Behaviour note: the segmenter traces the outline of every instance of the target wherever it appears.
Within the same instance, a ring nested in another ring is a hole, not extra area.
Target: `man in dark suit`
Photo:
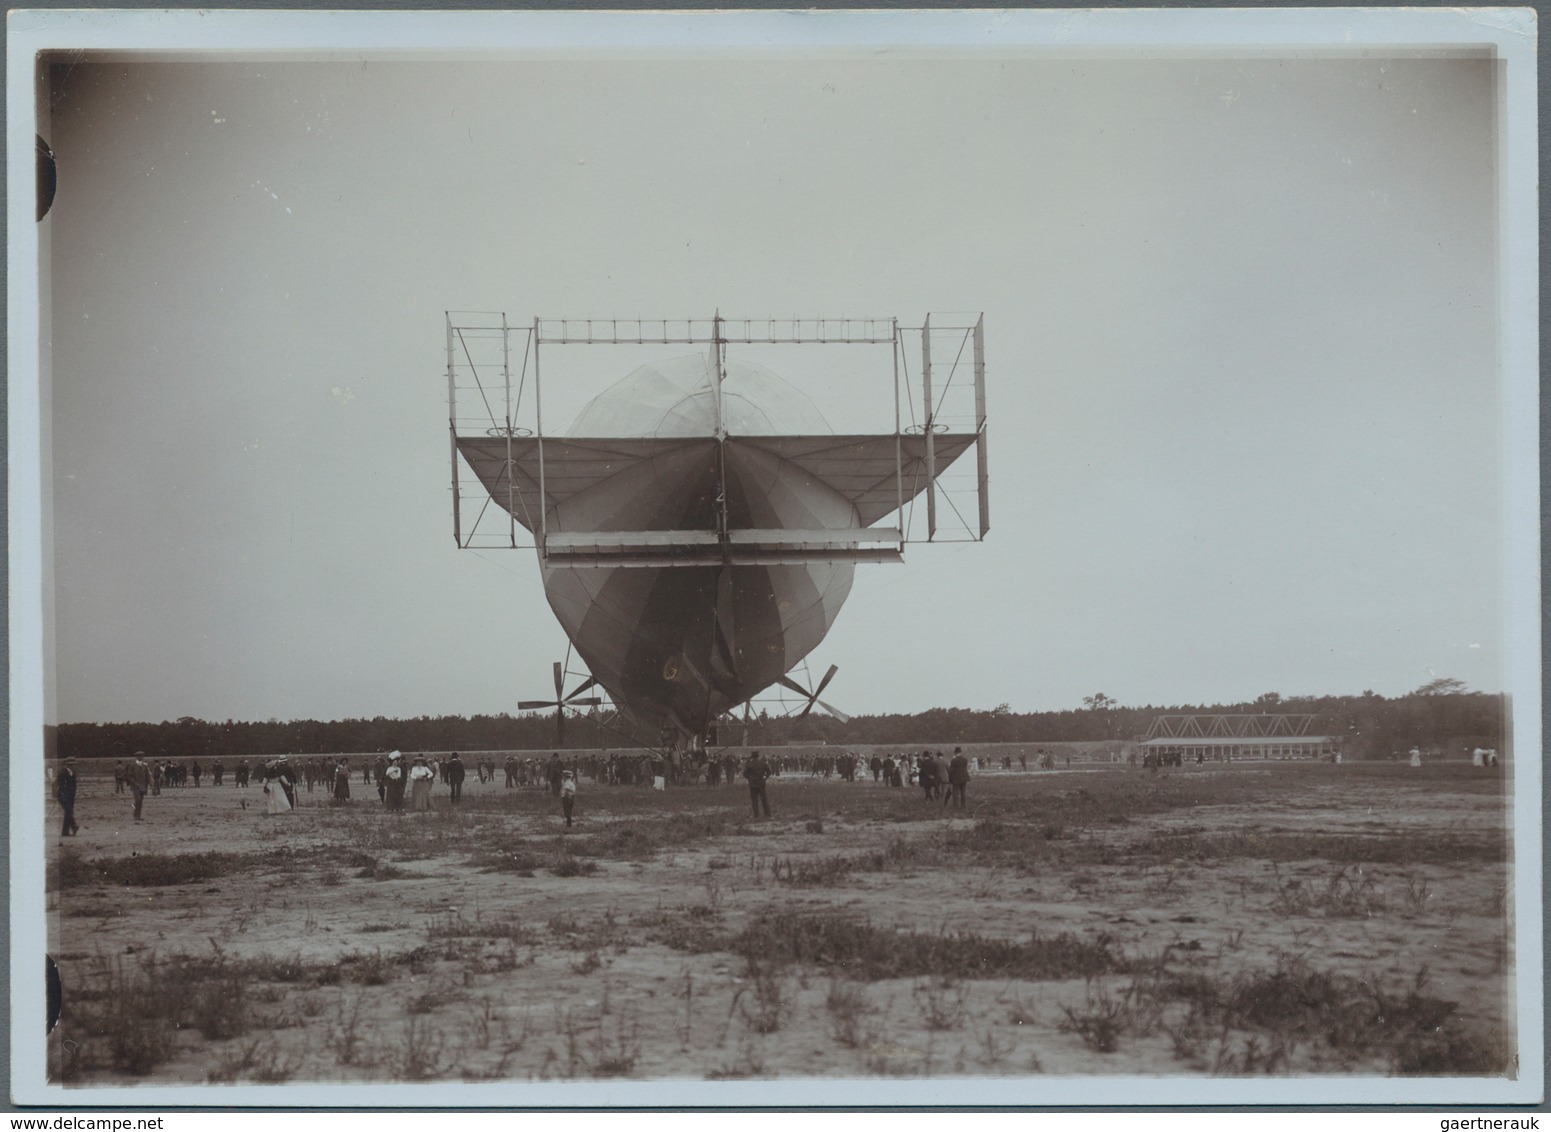
[[[759,817],[762,807],[764,816],[768,818],[771,814],[766,789],[766,781],[770,775],[770,768],[759,751],[755,749],[743,773],[749,784],[752,810],[755,817]]]
[[[955,804],[962,809],[966,804],[965,791],[970,777],[968,758],[962,754],[962,748],[955,748],[955,754],[948,766],[948,781],[950,789],[949,801]]]
[[[55,796],[63,811],[62,837],[74,835],[80,829],[73,816],[77,787],[77,781],[74,768],[75,758],[71,756],[66,758],[55,783]]]

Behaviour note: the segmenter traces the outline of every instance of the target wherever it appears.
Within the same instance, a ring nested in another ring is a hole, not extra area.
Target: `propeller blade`
[[[806,699],[810,695],[809,690],[803,687],[787,676],[783,676],[779,677],[777,682],[786,688],[797,693]]]
[[[569,703],[576,702],[590,702],[588,701],[577,701],[576,698],[589,689],[597,685],[598,681],[594,678],[589,678],[581,685],[571,692],[569,696],[564,697],[563,702]]]
[[[555,701],[519,701],[518,706],[518,710],[530,710],[550,708],[558,706]]]
[[[829,668],[824,676],[811,694],[812,698],[817,699],[822,693],[835,675],[838,669],[837,665],[832,664]]]
[[[805,719],[811,712],[816,701],[810,698],[808,702],[797,716],[798,719]]]
[[[598,697],[589,697],[580,699],[570,699],[566,701],[566,706],[597,706],[602,704],[603,700]]]
[[[563,685],[564,667],[562,662],[555,662],[553,666],[554,679],[556,692],[557,702],[563,700]]]
[[[849,723],[852,717],[829,704],[823,701],[819,700],[818,705],[828,713],[842,723]]]

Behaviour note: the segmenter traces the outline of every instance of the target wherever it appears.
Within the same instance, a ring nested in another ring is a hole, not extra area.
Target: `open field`
[[[69,1084],[666,1077],[1350,1073],[1511,1075],[1511,892],[1504,773],[1455,762],[1426,765],[1224,763],[1155,773],[1120,765],[977,776],[964,813],[925,803],[920,791],[786,774],[770,780],[774,820],[751,820],[742,785],[655,791],[581,783],[576,828],[564,831],[557,802],[540,789],[468,782],[458,808],[438,783],[433,814],[387,814],[357,774],[352,805],[332,808],[320,786],[293,814],[266,816],[259,787],[173,787],[146,799],[144,824],[97,766],[80,767],[79,837],[48,845],[50,951],[61,967],[65,1010],[50,1040],[50,1073]]]

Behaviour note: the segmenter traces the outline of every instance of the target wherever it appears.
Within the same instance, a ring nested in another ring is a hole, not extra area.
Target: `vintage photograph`
[[[13,893],[15,1052],[55,1104],[147,1095],[187,1104],[400,1103],[420,1086],[438,1103],[1139,1103],[1332,1098],[1533,1100],[1540,1079],[1539,741],[1534,323],[1533,13],[1389,13],[1390,21],[1324,13],[913,13],[423,17],[120,13],[98,39],[35,14],[36,233],[12,249],[12,486],[37,506],[12,515],[12,595],[36,577],[35,611],[13,614],[12,832],[36,854]]]

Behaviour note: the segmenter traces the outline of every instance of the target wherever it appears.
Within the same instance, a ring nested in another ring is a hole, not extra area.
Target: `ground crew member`
[[[744,771],[744,777],[749,783],[752,812],[754,817],[759,817],[762,809],[765,817],[770,817],[771,813],[766,790],[766,781],[770,775],[770,768],[759,751],[755,749]]]

